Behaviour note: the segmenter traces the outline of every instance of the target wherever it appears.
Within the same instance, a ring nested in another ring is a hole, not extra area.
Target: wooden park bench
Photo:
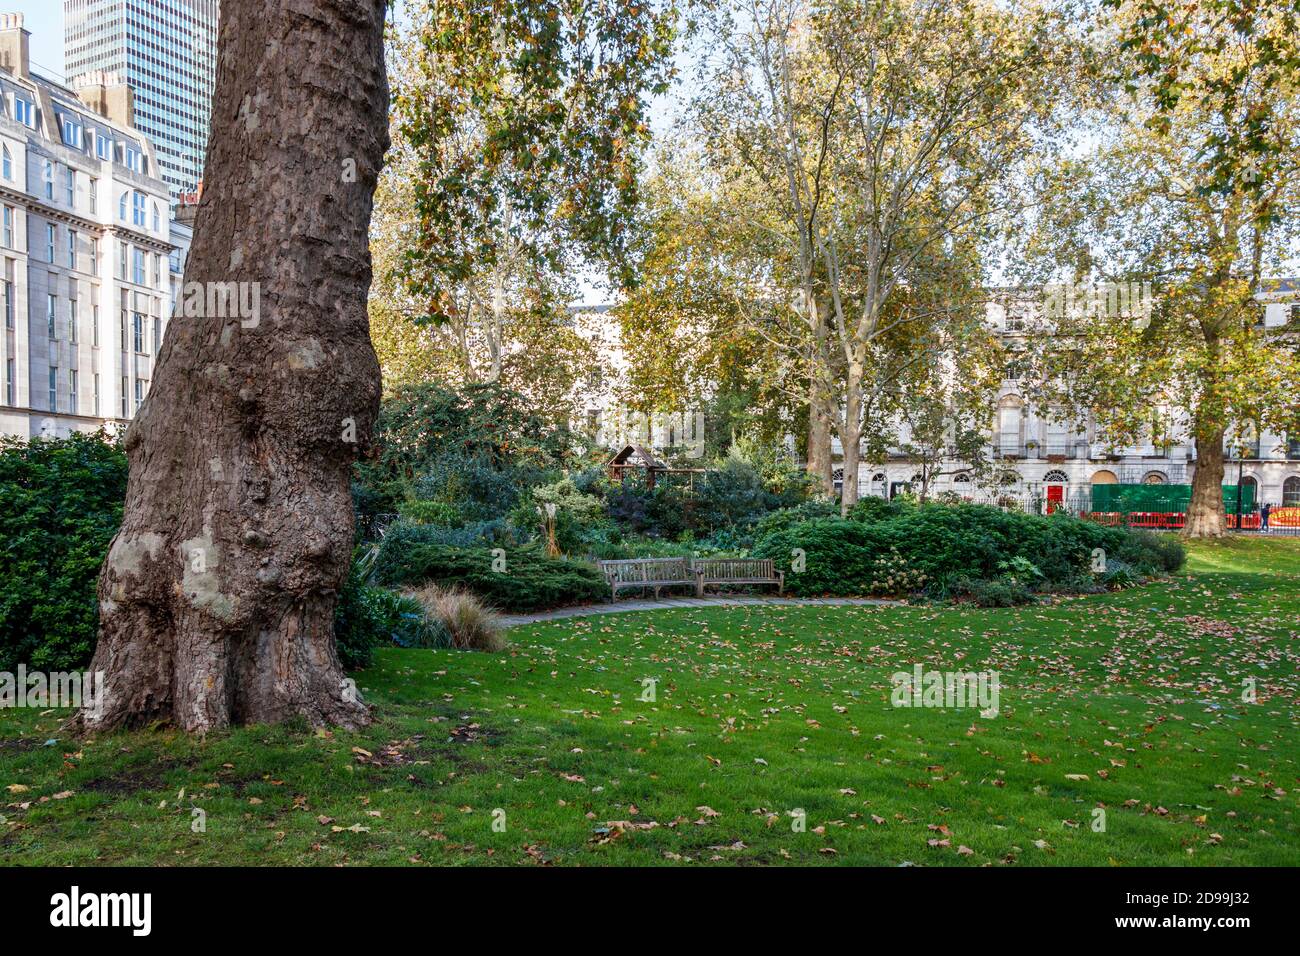
[[[698,587],[689,558],[638,558],[630,559],[600,561],[599,566],[611,588],[611,599],[616,599],[620,589],[637,588],[645,589],[654,588],[656,600],[660,595],[660,589],[666,586],[690,585]]]
[[[776,570],[774,561],[770,559],[709,558],[693,560],[692,566],[696,579],[696,595],[702,597],[708,584],[743,585],[776,584],[780,596],[784,592],[784,572]]]

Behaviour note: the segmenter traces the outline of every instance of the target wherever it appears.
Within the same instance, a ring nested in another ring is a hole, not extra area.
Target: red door
[[[1052,513],[1063,504],[1064,485],[1058,484],[1048,485],[1047,504],[1048,515]]]

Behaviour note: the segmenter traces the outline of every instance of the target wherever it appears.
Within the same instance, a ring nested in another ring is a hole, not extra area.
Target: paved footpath
[[[534,614],[502,615],[502,623],[506,628],[532,623],[595,615],[680,608],[703,608],[736,605],[825,606],[901,606],[904,602],[888,600],[857,598],[786,598],[738,595],[734,596],[688,597],[669,597],[656,600],[641,599],[561,608]]]

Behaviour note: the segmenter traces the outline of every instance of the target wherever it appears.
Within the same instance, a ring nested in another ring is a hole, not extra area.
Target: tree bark
[[[809,391],[809,408],[807,472],[815,478],[822,492],[826,494],[834,494],[832,449],[832,421],[829,414],[828,401],[824,393],[814,382]]]
[[[374,187],[387,145],[388,92],[383,56],[384,0],[224,0],[207,172],[180,306],[168,329],[149,397],[125,436],[130,469],[124,518],[99,579],[100,634],[91,670],[105,673],[105,706],[77,717],[83,730],[166,722],[190,731],[303,717],[313,724],[363,725],[369,708],[346,689],[332,634],[335,599],[347,572],[354,532],[349,483],[352,462],[367,445],[378,409],[381,375],[368,333],[366,303],[371,277],[368,237]],[[213,290],[232,282],[250,284],[235,315],[214,301]]]
[[[802,291],[810,327],[812,351],[810,363],[808,447],[806,471],[816,479],[823,493],[829,495],[834,495],[832,440],[833,414],[832,399],[824,381],[827,371],[825,362],[827,330],[825,319],[814,293],[811,281],[805,281]]]
[[[1183,534],[1190,538],[1220,537],[1225,534],[1225,517],[1222,491],[1225,469],[1223,445],[1225,430],[1222,425],[1205,427],[1198,424],[1195,430],[1195,440],[1197,457],[1192,485],[1192,492]]]
[[[844,420],[838,424],[843,454],[843,485],[841,495],[841,516],[847,517],[849,510],[859,501],[859,478],[861,451],[864,367],[855,359],[849,363],[845,383]]]

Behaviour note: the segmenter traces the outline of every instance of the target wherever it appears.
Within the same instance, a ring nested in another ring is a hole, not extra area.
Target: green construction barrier
[[[1186,513],[1191,497],[1191,486],[1184,484],[1099,484],[1091,487],[1091,509],[1096,512],[1120,512]],[[1237,485],[1223,485],[1222,489],[1225,512],[1235,515],[1237,508]],[[1242,488],[1241,509],[1243,514],[1253,512],[1255,508],[1255,487],[1247,485]]]

